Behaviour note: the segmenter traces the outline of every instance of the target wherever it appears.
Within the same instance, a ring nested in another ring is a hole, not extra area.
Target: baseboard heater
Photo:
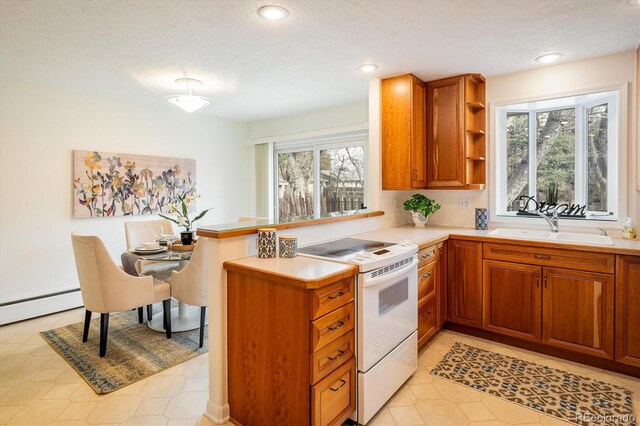
[[[80,289],[78,288],[27,298],[8,302],[0,303],[0,325],[2,325],[33,318],[49,314],[79,307],[83,305]]]

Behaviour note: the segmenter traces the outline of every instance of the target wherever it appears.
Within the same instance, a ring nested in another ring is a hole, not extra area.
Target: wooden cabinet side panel
[[[544,267],[543,272],[544,277],[543,296],[543,343],[605,358],[613,359],[614,331],[614,280],[612,275]]]
[[[541,342],[541,305],[542,293],[541,282],[542,268],[534,265],[528,265],[488,260],[483,261],[483,305],[484,309],[483,322],[483,329],[536,342]]]
[[[482,243],[478,242],[458,240],[448,240],[448,275],[449,321],[480,328],[482,328]]]
[[[228,386],[230,413],[232,418],[244,425],[259,424],[285,424],[308,425],[310,420],[309,379],[310,375],[309,350],[309,298],[306,290],[281,285],[274,281],[253,277],[236,272],[227,271],[227,316]]]
[[[439,268],[440,273],[439,276],[437,292],[438,306],[438,329],[440,329],[446,322],[448,318],[448,309],[447,302],[448,298],[447,291],[447,242],[445,241],[440,249]]]
[[[383,79],[381,83],[381,135],[382,189],[411,189],[412,185],[411,148],[411,112],[412,102],[411,98],[412,86],[412,74],[405,75]]]
[[[426,139],[427,161],[427,178],[426,185],[431,188],[464,187],[465,183],[465,161],[466,163],[464,128],[464,77],[455,77],[453,78],[427,83],[427,126]]]
[[[640,368],[640,256],[625,256],[617,255],[616,260],[616,287],[615,291],[616,303],[615,360],[620,362]]]
[[[424,188],[426,184],[426,92],[425,83],[420,80],[416,77],[412,76],[413,83],[412,96],[412,114],[411,151],[412,181],[412,188]]]

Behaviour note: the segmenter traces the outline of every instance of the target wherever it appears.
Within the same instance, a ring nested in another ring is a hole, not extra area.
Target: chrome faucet
[[[557,209],[554,209],[552,215],[551,219],[546,215],[543,213],[537,211],[531,210],[527,211],[530,213],[533,213],[545,219],[549,224],[551,228],[551,232],[557,233],[559,231],[558,214]]]

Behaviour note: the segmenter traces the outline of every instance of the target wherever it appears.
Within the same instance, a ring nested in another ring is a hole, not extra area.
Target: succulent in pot
[[[421,194],[415,194],[403,203],[404,210],[411,212],[413,221],[416,227],[424,227],[428,219],[429,215],[440,209],[441,205],[435,201]]]

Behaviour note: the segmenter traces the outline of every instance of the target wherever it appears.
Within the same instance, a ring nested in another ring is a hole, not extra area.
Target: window
[[[568,212],[572,205],[585,206],[585,219],[617,220],[617,163],[618,159],[617,122],[618,91],[611,91],[496,107],[497,130],[496,209],[498,215],[508,216],[515,215],[518,210],[533,208],[533,203],[527,204],[527,197],[533,197],[538,202],[558,205],[559,213]]]
[[[360,209],[366,205],[366,138],[351,138],[355,140],[329,143],[283,143],[275,145],[274,174],[276,198],[276,216],[281,222],[304,216],[318,218]]]

